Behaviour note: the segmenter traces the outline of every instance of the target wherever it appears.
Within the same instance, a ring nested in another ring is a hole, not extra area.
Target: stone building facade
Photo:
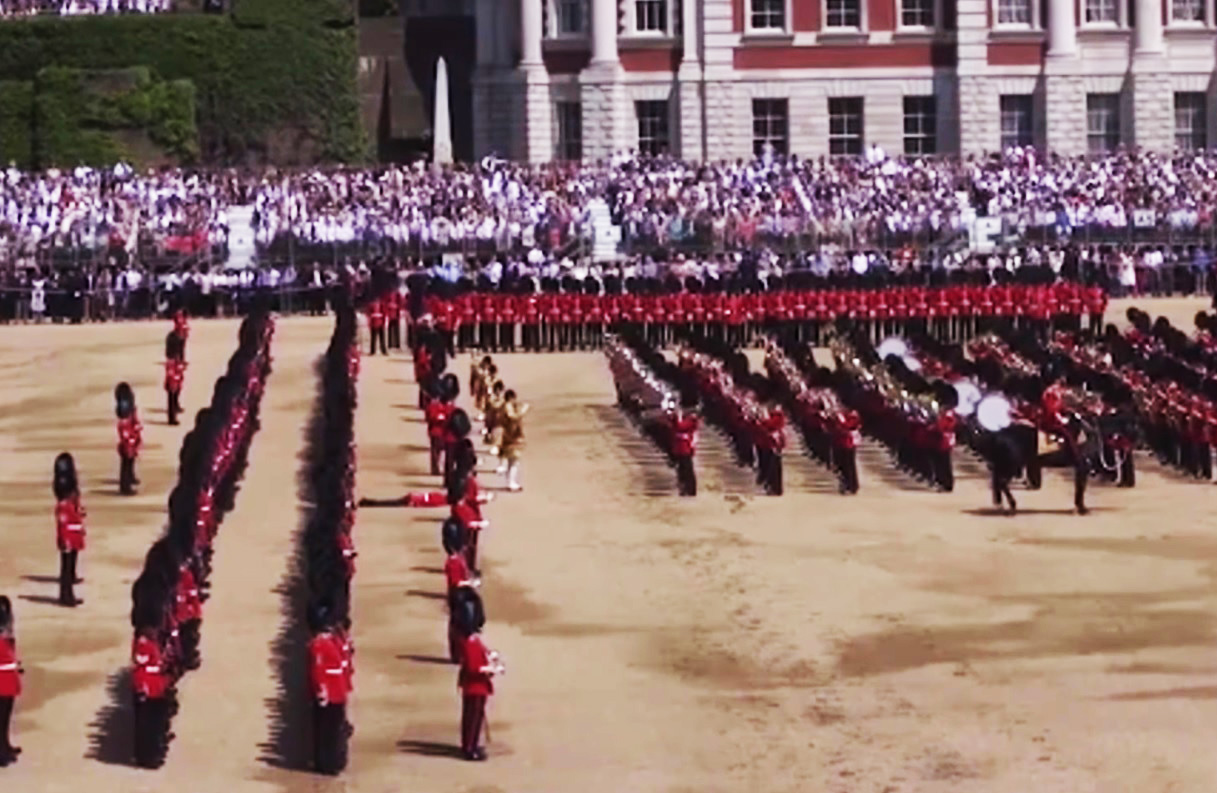
[[[802,156],[858,153],[875,143],[891,154],[981,154],[1017,144],[1032,144],[1070,155],[1132,145],[1158,151],[1213,147],[1217,130],[1214,71],[1217,40],[1216,0],[471,0],[477,21],[477,63],[473,79],[474,154],[497,154],[523,160],[596,159],[625,150],[665,151],[687,159],[747,158],[767,145]]]

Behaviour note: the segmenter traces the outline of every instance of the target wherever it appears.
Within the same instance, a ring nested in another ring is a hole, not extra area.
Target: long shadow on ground
[[[316,458],[321,454],[324,417],[321,407],[323,400],[323,357],[315,366],[317,392],[312,413],[305,430],[305,447],[299,458],[301,464],[297,477],[298,499],[301,504],[293,540],[293,551],[287,562],[287,567],[275,593],[279,595],[282,620],[280,630],[270,646],[270,663],[276,679],[277,689],[275,697],[265,701],[269,728],[267,740],[259,745],[259,761],[276,768],[303,771],[311,770],[311,751],[312,698],[309,680],[308,653],[309,634],[306,623],[308,584],[304,569],[304,534],[313,516],[312,469],[322,462]]]
[[[99,710],[89,728],[89,748],[85,757],[110,765],[134,765],[134,725],[132,704],[130,700],[132,687],[130,667],[124,666],[110,676],[107,682],[107,704]]]

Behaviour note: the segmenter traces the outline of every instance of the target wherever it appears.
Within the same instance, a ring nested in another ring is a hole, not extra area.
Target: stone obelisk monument
[[[433,123],[433,167],[438,168],[453,162],[453,148],[451,134],[451,123],[449,105],[449,87],[446,60],[441,56],[438,60],[436,68],[435,91]]]

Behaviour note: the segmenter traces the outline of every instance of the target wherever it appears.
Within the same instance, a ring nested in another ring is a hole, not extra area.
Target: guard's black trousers
[[[387,355],[386,342],[386,336],[384,327],[370,329],[370,345],[369,356],[375,355],[378,344],[382,355]]]
[[[2,757],[10,752],[12,746],[10,738],[10,731],[11,721],[14,705],[14,697],[0,697],[0,757]]]
[[[165,754],[169,722],[169,701],[164,698],[147,698],[136,694],[134,706],[134,754],[136,765],[143,768],[157,768],[162,764]]]
[[[486,696],[480,696],[464,695],[463,700],[461,727],[461,748],[467,755],[479,748],[481,734],[485,720]]]
[[[678,482],[678,491],[681,496],[697,496],[697,481],[692,456],[679,456],[675,458],[675,464]]]
[[[346,727],[345,704],[331,704],[325,705],[315,704],[314,709],[314,768],[319,774],[336,775],[346,767],[348,734]]]
[[[178,416],[181,412],[180,397],[180,392],[170,390],[166,392],[167,394],[167,409],[168,423],[173,426],[178,424]]]
[[[401,349],[401,323],[399,319],[389,319],[387,327],[388,346],[393,349]]]
[[[780,451],[758,446],[756,450],[757,456],[757,483],[763,487],[769,495],[781,495],[783,491],[782,457]]]
[[[76,600],[74,592],[74,585],[77,577],[76,572],[78,555],[78,551],[60,551],[59,600],[61,605],[76,606]]]
[[[134,487],[136,482],[135,467],[135,458],[120,455],[119,489],[121,494],[126,495],[130,495],[134,493]]]

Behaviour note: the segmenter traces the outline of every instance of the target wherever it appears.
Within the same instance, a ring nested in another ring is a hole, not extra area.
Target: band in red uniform
[[[23,673],[17,654],[14,620],[10,598],[0,595],[0,767],[5,767],[16,761],[22,750],[12,744],[10,734],[15,702],[22,692],[21,674]]]
[[[694,464],[701,418],[696,412],[697,400],[696,395],[690,393],[683,395],[680,406],[670,410],[667,414],[670,434],[669,455],[677,474],[679,494],[683,496],[697,496],[697,480]]]
[[[78,554],[85,549],[85,511],[81,503],[80,490],[74,460],[71,454],[64,452],[55,458],[53,474],[53,492],[55,496],[56,542],[60,557],[59,604],[73,608],[83,602],[75,596],[74,585],[81,580],[77,577]]]
[[[169,333],[166,339],[164,388],[167,396],[167,419],[170,426],[179,424],[178,417],[182,411],[180,398],[183,387],[185,371],[187,366],[185,359],[185,338],[175,330]]]
[[[121,381],[115,390],[118,444],[118,452],[120,459],[119,484],[120,494],[129,495],[134,494],[134,487],[139,484],[135,466],[142,443],[142,426],[138,417],[134,394],[129,384]]]

